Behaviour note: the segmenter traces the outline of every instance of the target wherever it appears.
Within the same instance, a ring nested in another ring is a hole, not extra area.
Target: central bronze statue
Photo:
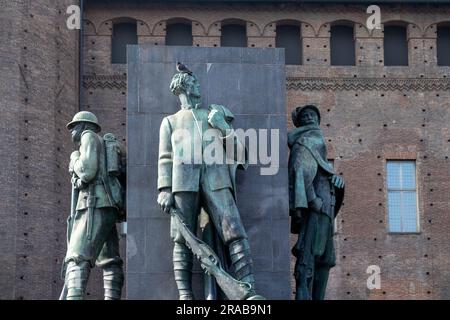
[[[195,75],[185,67],[179,65],[170,85],[171,92],[179,98],[181,104],[178,112],[163,119],[160,128],[160,135],[158,169],[158,203],[166,213],[171,213],[171,236],[174,241],[173,260],[174,274],[179,293],[179,300],[191,300],[195,298],[192,289],[192,278],[193,254],[190,249],[200,258],[202,267],[215,276],[218,284],[224,283],[222,289],[228,298],[247,299],[257,296],[254,291],[254,275],[249,243],[236,203],[235,169],[246,167],[246,151],[232,129],[231,122],[235,116],[225,107],[220,105],[212,105],[207,109],[201,106],[200,86]],[[226,265],[226,261],[214,261],[220,257],[215,256],[206,245],[195,239],[199,216],[202,216],[200,225],[205,224],[203,220],[210,220],[220,241],[228,250],[234,278],[223,272],[221,265]],[[234,147],[233,165],[226,161],[227,153],[218,161],[211,163],[205,161],[204,151],[214,143],[221,143],[220,147],[224,152],[228,143]],[[245,295],[235,295],[237,289],[246,287]]]
[[[320,300],[324,299],[330,269],[335,265],[335,251],[333,242],[334,228],[334,220],[341,206],[344,194],[344,180],[336,174],[333,168],[327,160],[327,149],[322,132],[319,127],[320,121],[320,113],[317,107],[311,105],[295,108],[292,114],[293,122],[296,128],[292,129],[288,134],[288,144],[290,148],[289,167],[289,198],[291,222],[291,232],[298,235],[298,239],[292,250],[293,255],[297,258],[295,267],[296,295],[296,300]]]

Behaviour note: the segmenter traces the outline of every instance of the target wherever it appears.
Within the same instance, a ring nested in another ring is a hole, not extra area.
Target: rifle
[[[196,237],[189,229],[184,222],[178,209],[171,208],[170,213],[179,231],[185,240],[188,247],[199,260],[202,268],[207,274],[214,276],[218,285],[230,300],[265,300],[262,296],[256,294],[253,287],[250,283],[236,280],[224,270],[220,260],[216,254],[207,244]]]
[[[75,182],[76,174],[72,172],[72,177],[71,182],[72,180],[71,193],[71,209],[70,214],[67,220],[67,247],[69,246],[70,238],[73,226],[73,220],[75,219],[76,209],[78,199],[79,195],[79,191],[77,187],[76,189]],[[66,283],[64,280],[64,285],[62,291],[60,295],[59,300],[65,300],[67,295],[67,288]],[[62,265],[61,272],[61,277],[63,280],[65,279],[66,267],[67,266],[65,261],[64,260]]]

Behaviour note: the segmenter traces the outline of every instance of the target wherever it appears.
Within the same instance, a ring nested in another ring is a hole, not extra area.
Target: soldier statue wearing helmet
[[[79,149],[73,152],[70,157],[69,171],[72,176],[72,210],[68,221],[67,244],[67,251],[64,261],[63,275],[65,279],[64,288],[60,298],[70,300],[83,299],[85,293],[91,267],[97,266],[103,269],[105,299],[120,299],[123,282],[122,260],[119,253],[119,241],[116,226],[123,212],[124,200],[123,178],[125,165],[125,151],[112,134],[108,134],[102,137],[98,134],[101,130],[96,116],[92,112],[82,111],[77,113],[67,127],[71,131],[72,139]],[[113,148],[109,148],[111,142],[113,142]]]

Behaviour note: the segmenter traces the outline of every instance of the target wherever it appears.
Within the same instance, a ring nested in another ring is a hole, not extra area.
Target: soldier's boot
[[[121,298],[122,289],[124,281],[124,276],[123,271],[121,265],[114,264],[107,267],[103,268],[103,272],[104,294],[104,300],[120,300]]]
[[[295,300],[310,300],[312,299],[311,295],[312,287],[312,275],[311,270],[309,273],[306,266],[302,264],[303,265],[297,265],[295,270],[296,270],[294,274],[296,282],[296,289]]]
[[[180,300],[194,300],[194,297],[192,289],[192,277],[193,255],[190,251],[185,244],[181,243],[175,242],[173,253],[174,275],[178,290]]]
[[[82,261],[78,263],[74,261],[69,261],[67,265],[67,269],[65,279],[67,287],[67,293],[66,300],[83,300],[84,298],[88,280],[90,272],[90,266],[88,261]]]
[[[312,298],[314,300],[323,300],[325,297],[326,289],[329,275],[330,267],[326,265],[323,265],[316,268],[315,271],[313,283]]]
[[[247,239],[240,239],[234,241],[229,244],[229,248],[230,258],[236,279],[240,281],[248,283],[251,285],[251,289],[250,289],[246,299],[264,299],[263,297],[256,294],[255,289],[255,280],[253,270],[253,263],[250,252],[250,247]]]

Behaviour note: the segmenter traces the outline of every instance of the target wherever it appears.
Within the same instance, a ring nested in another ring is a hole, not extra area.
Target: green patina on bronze
[[[288,134],[288,143],[290,148],[289,167],[289,205],[291,220],[291,232],[298,235],[298,240],[291,251],[297,259],[295,264],[296,300],[320,300],[324,299],[330,269],[335,265],[335,251],[333,242],[334,228],[334,220],[341,206],[344,194],[344,179],[336,175],[332,167],[327,160],[327,149],[320,127],[320,111],[314,106],[308,105],[294,109],[292,116],[293,122],[296,128],[292,129]]]
[[[171,214],[171,236],[174,241],[173,260],[175,280],[178,288],[180,299],[193,299],[192,278],[193,251],[206,271],[205,284],[205,299],[217,299],[220,295],[209,275],[214,276],[219,287],[229,299],[250,299],[263,298],[255,294],[253,267],[247,235],[244,229],[236,203],[235,172],[237,168],[246,168],[246,150],[232,130],[231,122],[235,116],[225,107],[220,105],[211,105],[208,109],[202,108],[200,88],[197,78],[183,64],[178,64],[177,68],[179,72],[173,76],[170,86],[172,93],[180,98],[181,108],[178,112],[163,119],[160,129],[160,135],[158,169],[158,203],[164,211]],[[187,145],[192,150],[199,147],[202,152],[213,141],[204,139],[203,134],[206,130],[212,130],[217,139],[222,139],[222,149],[228,142],[236,148],[235,160],[244,159],[243,163],[236,160],[235,164],[218,163],[211,165],[205,163],[203,157],[199,163],[193,157],[180,162]],[[203,241],[198,240],[195,236],[199,218],[203,237]],[[177,130],[184,130],[188,135],[176,135]],[[232,268],[235,277],[230,277],[227,266]],[[210,248],[215,247],[215,253]]]
[[[79,149],[73,152],[70,158],[69,171],[72,177],[72,208],[67,224],[67,252],[63,264],[64,287],[61,294],[60,299],[74,300],[83,299],[85,294],[90,271],[95,265],[102,268],[105,294],[105,299],[120,299],[123,282],[122,260],[119,253],[119,241],[115,223],[125,218],[124,211],[125,159],[125,149],[120,145],[112,134],[106,134],[103,138],[98,134],[101,128],[95,115],[86,111],[81,111],[75,115],[73,119],[67,126],[72,135],[72,139]]]

